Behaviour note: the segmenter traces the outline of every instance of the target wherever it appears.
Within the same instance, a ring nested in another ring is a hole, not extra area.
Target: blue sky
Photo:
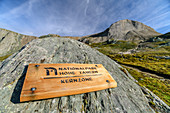
[[[0,28],[3,28],[27,35],[31,35],[38,36],[45,35],[50,33],[57,34],[64,36],[82,36],[100,32],[103,31],[107,28],[113,23],[120,20],[127,19],[135,20],[143,23],[155,29],[157,32],[164,33],[170,32],[170,0],[0,0]]]

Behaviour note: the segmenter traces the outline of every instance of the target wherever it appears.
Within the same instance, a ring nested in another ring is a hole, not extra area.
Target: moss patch
[[[137,54],[126,54],[122,55],[118,54],[114,55],[107,55],[110,57],[120,63],[125,64],[126,64],[134,66],[142,67],[142,68],[156,72],[160,74],[170,75],[170,60],[165,57],[166,56],[170,56],[170,53],[165,53],[161,55],[162,54],[156,55],[158,54],[145,54],[139,53]]]
[[[10,56],[12,55],[10,54],[11,55],[7,55],[0,57],[0,62],[4,60]]]
[[[114,49],[116,49],[120,51],[126,51],[130,49],[132,49],[138,46],[137,45],[137,44],[133,42],[121,41],[117,41],[113,42],[111,44],[107,44],[107,42],[99,43],[94,43],[90,45],[90,46],[94,48],[95,47],[101,48],[99,49],[102,50],[108,50],[106,52],[110,51],[112,49],[116,50]]]
[[[47,34],[49,35],[45,35],[38,37],[41,39],[49,37],[60,37],[60,35],[54,34]]]

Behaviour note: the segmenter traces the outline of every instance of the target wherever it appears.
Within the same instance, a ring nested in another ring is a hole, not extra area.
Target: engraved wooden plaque
[[[117,83],[103,66],[102,64],[29,64],[27,72],[23,86],[21,93],[20,100],[20,102],[26,101],[43,99],[71,95],[84,93],[101,90],[109,88],[112,88],[117,87]]]

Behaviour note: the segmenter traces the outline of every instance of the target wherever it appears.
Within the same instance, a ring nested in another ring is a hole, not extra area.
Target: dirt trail
[[[144,75],[149,76],[155,78],[161,79],[165,79],[165,80],[169,81],[170,84],[170,79],[166,77],[166,78],[162,76],[156,75],[158,74],[147,72],[149,71],[144,71],[136,67],[129,66],[122,64],[121,65],[128,68],[133,69],[143,74]]]
[[[142,72],[150,73],[151,74],[155,75],[159,77],[162,77],[166,79],[170,79],[170,75],[165,74],[161,74],[155,71],[150,70],[142,67],[141,66],[137,66],[129,64],[125,64],[120,62],[116,62],[124,66],[130,67],[138,70]]]

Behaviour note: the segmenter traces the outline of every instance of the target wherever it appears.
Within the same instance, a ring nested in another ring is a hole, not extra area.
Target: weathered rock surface
[[[147,113],[154,112],[149,105],[147,100],[141,90],[139,86],[126,76],[126,74],[122,71],[120,69],[121,66],[106,56],[96,50],[91,48],[83,43],[70,39],[66,38],[50,38],[33,40],[18,52],[14,54],[2,62],[0,62],[0,107],[0,111],[5,113],[6,112],[39,112],[43,113],[50,112],[56,113],[63,112],[71,112],[75,113],[80,112],[87,112],[91,113],[100,112],[107,113],[111,112],[120,113],[141,113],[139,112]],[[100,91],[83,94],[76,95],[63,97],[37,101],[31,102],[19,103],[19,97],[26,72],[28,63],[88,63],[103,64],[104,66],[109,72],[117,82],[118,87],[113,89],[108,89]]]
[[[169,113],[170,111],[170,107],[165,103],[157,96],[148,89],[145,87],[141,87],[141,88],[145,94],[150,104],[155,111],[159,113],[159,112],[162,113]]]
[[[82,41],[80,42],[89,43],[95,43],[104,42],[110,39],[118,40],[133,41],[137,42],[144,41],[154,36],[156,36],[161,35],[161,34],[157,32],[152,28],[139,22],[131,20],[125,19],[127,20],[121,20],[115,23],[114,23],[107,29],[103,32],[96,34],[84,37],[78,40]]]
[[[14,53],[19,50],[26,44],[32,40],[35,39],[37,39],[37,37],[24,35],[10,31],[9,30],[3,29],[0,28],[0,57],[12,54],[13,53]]]

